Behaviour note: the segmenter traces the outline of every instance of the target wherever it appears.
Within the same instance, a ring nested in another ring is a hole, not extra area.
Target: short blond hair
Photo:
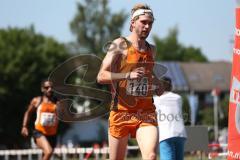
[[[144,9],[149,10],[153,11],[152,10],[149,6],[149,5],[141,3],[137,3],[139,4],[135,4],[131,11],[131,16],[133,16],[134,12],[139,9]],[[137,17],[134,17],[133,21],[134,19],[134,21],[138,19],[139,17],[140,16],[135,16]],[[132,27],[130,24],[130,31],[132,31]]]

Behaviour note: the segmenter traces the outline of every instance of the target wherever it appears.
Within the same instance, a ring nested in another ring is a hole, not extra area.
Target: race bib
[[[56,123],[56,118],[55,114],[51,113],[48,113],[44,112],[46,113],[41,113],[40,124],[43,126],[54,126]]]
[[[147,96],[148,90],[148,78],[146,77],[144,77],[140,79],[128,80],[127,81],[127,86],[126,93],[127,95],[138,96]]]

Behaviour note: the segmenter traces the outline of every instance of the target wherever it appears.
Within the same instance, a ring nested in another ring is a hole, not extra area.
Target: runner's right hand
[[[144,76],[145,72],[145,68],[144,67],[140,67],[138,68],[137,68],[130,72],[129,78],[131,79],[135,79],[142,78]]]
[[[29,135],[28,128],[26,127],[22,127],[21,134],[25,137],[27,137]]]

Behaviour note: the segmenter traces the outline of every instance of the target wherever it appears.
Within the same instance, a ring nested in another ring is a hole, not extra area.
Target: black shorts
[[[56,135],[51,136],[47,136],[40,132],[41,131],[35,130],[34,130],[32,134],[35,142],[36,144],[36,138],[38,138],[42,136],[44,136],[48,141],[52,148],[55,148],[57,140],[57,139]]]

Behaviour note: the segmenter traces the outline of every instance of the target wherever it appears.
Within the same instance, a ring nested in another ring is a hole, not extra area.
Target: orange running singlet
[[[38,106],[37,111],[37,117],[35,123],[35,129],[41,132],[45,135],[49,136],[51,135],[55,135],[57,131],[58,123],[58,121],[56,115],[56,104],[50,102],[46,103],[47,102],[43,102]]]
[[[118,72],[125,73],[129,72],[139,67],[143,67],[145,70],[145,75],[141,79],[129,80],[123,80],[119,82],[118,83],[118,101],[117,110],[129,111],[146,110],[155,110],[155,108],[152,102],[152,97],[153,93],[152,88],[152,74],[153,70],[154,62],[150,46],[149,44],[149,49],[145,52],[140,52],[137,50],[131,45],[130,45],[127,52],[127,56],[122,58],[118,71]]]
[[[114,90],[118,93],[114,99],[112,111],[110,112],[109,123],[109,132],[113,137],[120,138],[130,134],[133,139],[136,135],[136,130],[141,127],[146,126],[157,126],[157,119],[155,111],[155,106],[153,105],[152,98],[153,93],[152,88],[152,75],[154,63],[150,46],[149,44],[149,49],[145,52],[140,52],[130,45],[127,51],[127,56],[121,58],[121,62],[118,67],[118,72],[125,73],[129,72],[139,67],[144,67],[145,71],[145,75],[141,79],[131,80],[123,80],[118,82],[116,89],[111,88],[114,92]]]

